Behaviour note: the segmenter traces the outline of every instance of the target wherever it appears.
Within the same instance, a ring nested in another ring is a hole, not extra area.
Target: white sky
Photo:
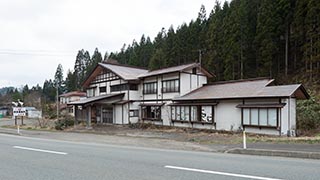
[[[61,63],[65,71],[64,76],[66,76],[66,71],[73,68],[77,52],[81,49],[89,50],[91,56],[96,46],[103,55],[106,51],[110,52],[119,51],[124,43],[131,43],[134,38],[139,42],[141,35],[144,34],[152,39],[163,27],[167,29],[172,24],[175,28],[185,22],[189,22],[197,17],[201,4],[205,5],[208,16],[215,3],[215,0],[0,0],[0,87],[12,86],[19,87],[27,83],[30,87],[38,84],[42,86],[45,79],[53,78],[54,74],[59,63]]]

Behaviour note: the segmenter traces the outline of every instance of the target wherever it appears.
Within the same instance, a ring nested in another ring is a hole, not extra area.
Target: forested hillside
[[[281,81],[306,81],[319,84],[320,70],[320,2],[317,0],[234,0],[229,3],[227,1],[222,5],[217,2],[208,15],[204,6],[202,6],[197,18],[188,23],[184,23],[175,28],[171,25],[167,30],[163,28],[153,40],[143,34],[139,41],[133,40],[132,44],[124,44],[119,52],[110,53],[110,58],[118,60],[120,63],[141,66],[147,66],[152,69],[182,64],[184,63],[198,61],[200,57],[203,65],[209,70],[213,72],[216,76],[215,80],[225,80],[265,76],[269,77],[273,77]]]

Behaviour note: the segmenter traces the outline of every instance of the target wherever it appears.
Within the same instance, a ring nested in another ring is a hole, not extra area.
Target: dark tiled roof
[[[276,86],[267,86],[274,80],[266,79],[259,80],[253,80],[241,81],[237,82],[235,81],[228,83],[229,82],[207,85],[206,85],[183,96],[174,99],[175,101],[184,100],[198,100],[203,99],[201,100],[210,99],[227,99],[250,98],[254,98],[277,97],[289,97],[295,95],[299,98],[302,99],[308,98],[309,96],[305,91],[301,84],[288,85]]]
[[[77,91],[71,91],[73,92],[69,92],[64,94],[59,95],[59,97],[65,97],[76,96],[85,97],[86,95],[86,93],[85,92]]]
[[[125,80],[138,80],[138,78],[139,76],[148,72],[148,70],[135,67],[133,67],[122,65],[117,64],[103,63],[99,63],[99,65],[110,70]]]

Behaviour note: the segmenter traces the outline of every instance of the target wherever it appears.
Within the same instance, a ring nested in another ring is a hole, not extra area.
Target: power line
[[[23,56],[75,56],[75,54],[63,54],[59,53],[61,54],[55,53],[32,53],[16,52],[1,52],[0,50],[0,55],[16,55],[20,56],[18,55]]]

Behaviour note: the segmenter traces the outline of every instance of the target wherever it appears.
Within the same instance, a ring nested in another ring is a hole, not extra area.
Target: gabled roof
[[[206,85],[187,94],[183,96],[174,99],[174,101],[193,100],[230,99],[249,98],[286,97],[296,97],[299,99],[305,99],[310,97],[301,84],[288,85],[276,86],[269,86],[273,79],[261,79],[255,80],[257,79],[249,80],[235,81],[220,83]]]
[[[77,91],[71,91],[73,92],[69,92],[64,94],[59,95],[59,97],[67,97],[74,96],[85,97],[86,95],[86,93],[85,92]]]
[[[102,71],[105,69],[106,69],[112,72],[124,80],[130,81],[131,80],[139,80],[138,77],[141,74],[148,72],[148,70],[141,68],[125,65],[117,64],[113,63],[103,62],[104,63],[99,63],[91,73],[82,84],[83,87],[87,87],[89,86],[91,81]]]
[[[182,72],[186,70],[191,69],[195,67],[196,67],[200,68],[200,64],[198,63],[189,63],[191,64],[187,64],[176,66],[165,68],[154,70],[149,71],[146,73],[140,75],[139,78],[143,78],[157,75],[170,73],[177,72]],[[209,77],[213,77],[213,75],[206,70],[207,69],[201,68],[201,70],[203,73]]]
[[[139,75],[144,74],[148,72],[148,70],[136,67],[124,65],[108,63],[99,63],[99,65],[107,69],[108,69],[116,74],[120,77],[125,80],[138,80]]]
[[[134,81],[138,80],[142,78],[153,76],[161,74],[164,74],[176,72],[182,72],[193,68],[196,67],[200,69],[202,73],[203,73],[209,77],[213,77],[213,74],[212,74],[202,67],[201,67],[199,63],[193,63],[182,65],[171,67],[155,70],[149,71],[143,68],[115,63],[111,62],[102,62],[104,63],[99,63],[92,72],[87,78],[82,85],[85,87],[89,86],[91,81],[104,69],[107,69],[111,71],[124,80],[129,81]]]

